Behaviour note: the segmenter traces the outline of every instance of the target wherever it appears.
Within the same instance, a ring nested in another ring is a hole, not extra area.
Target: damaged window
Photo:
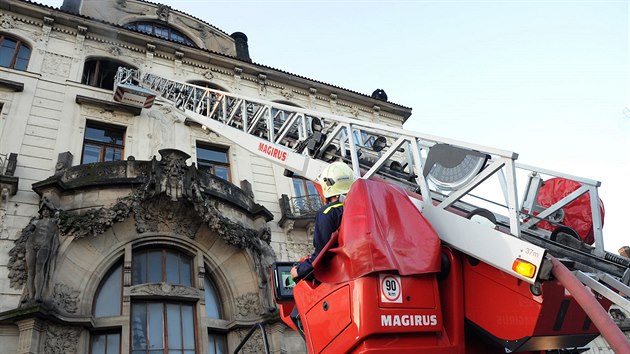
[[[124,141],[125,128],[121,127],[90,122],[87,122],[85,132],[82,156],[82,164],[110,161],[118,161],[123,159]]]
[[[83,84],[108,90],[113,90],[114,86],[114,78],[119,67],[128,67],[127,65],[114,61],[106,59],[90,59],[85,62],[81,83]]]

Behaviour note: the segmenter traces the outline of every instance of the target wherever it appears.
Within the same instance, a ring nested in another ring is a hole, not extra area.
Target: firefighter
[[[313,241],[314,251],[312,255],[305,260],[299,263],[291,269],[291,275],[294,280],[302,279],[309,276],[313,269],[312,263],[330,239],[332,234],[340,227],[343,210],[343,201],[351,186],[355,179],[352,169],[342,162],[334,162],[323,170],[317,180],[321,186],[323,194],[326,199],[326,204],[319,209],[316,215]]]

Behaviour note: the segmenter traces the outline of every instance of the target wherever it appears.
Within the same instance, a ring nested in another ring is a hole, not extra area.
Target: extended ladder
[[[138,85],[153,91],[183,111],[189,119],[227,138],[253,153],[266,158],[301,176],[314,179],[327,164],[338,158],[350,163],[356,174],[368,178],[376,175],[421,194],[422,198],[413,200],[444,241],[463,252],[530,283],[545,275],[545,253],[549,252],[560,258],[568,258],[583,265],[586,269],[627,278],[628,265],[624,259],[604,251],[598,192],[600,182],[515,163],[518,155],[512,152],[404,130],[399,128],[248,97],[170,80],[155,75],[121,67],[117,73],[115,86]],[[595,247],[589,250],[569,248],[550,240],[548,231],[535,227],[542,220],[549,221],[554,214],[584,194],[590,195]],[[536,195],[542,176],[559,177],[579,182],[582,187],[547,208],[537,206],[537,214],[533,216]],[[492,211],[494,229],[469,220],[479,209],[478,205],[470,201],[479,201],[497,209]],[[531,278],[520,275],[512,269],[515,259],[521,259],[536,265],[536,272]],[[482,186],[494,175],[498,176],[497,190],[483,196],[472,194],[473,188],[486,193]],[[519,179],[525,175],[526,182],[520,184],[526,191],[520,206],[517,194]]]

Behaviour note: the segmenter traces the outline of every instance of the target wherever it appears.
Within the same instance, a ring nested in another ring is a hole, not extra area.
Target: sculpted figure
[[[27,301],[32,301],[41,302],[48,283],[53,259],[58,247],[58,236],[59,232],[56,219],[53,216],[54,208],[44,200],[40,213],[40,217],[32,222],[28,227],[30,233],[26,241],[26,250],[25,255],[27,274],[27,282],[26,286],[27,292],[25,299]]]

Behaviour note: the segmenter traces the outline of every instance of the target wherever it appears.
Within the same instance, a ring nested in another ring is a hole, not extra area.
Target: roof
[[[357,95],[369,98],[377,102],[385,102],[371,97],[371,95],[348,89],[343,87],[289,72],[284,70],[258,63],[248,61],[232,56],[206,49],[194,47],[196,49],[209,53],[226,57],[264,68],[316,83],[327,86]],[[54,7],[29,0],[22,0],[20,1],[33,4],[60,12],[98,22],[124,30],[144,34],[146,33],[126,28],[123,26],[99,19]],[[173,11],[183,14],[201,22],[227,35],[227,33],[201,19],[173,8]],[[393,105],[405,110],[411,110],[411,107],[404,106],[390,101],[387,101],[386,103]],[[137,0],[152,5],[162,5],[162,4],[144,0]],[[186,44],[178,42],[173,42],[180,45],[187,46]],[[403,119],[403,123],[410,117],[408,116]],[[169,39],[162,39],[167,41]]]

